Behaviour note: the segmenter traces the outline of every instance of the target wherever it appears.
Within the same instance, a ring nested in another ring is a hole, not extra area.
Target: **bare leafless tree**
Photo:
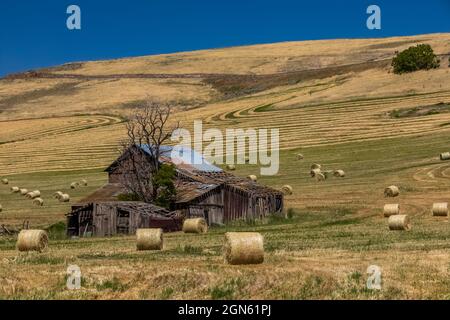
[[[143,107],[135,110],[127,122],[126,127],[127,134],[126,138],[122,143],[121,153],[123,154],[121,164],[120,181],[127,191],[135,195],[141,200],[147,202],[151,202],[155,200],[158,194],[158,189],[153,183],[153,177],[158,173],[160,166],[161,146],[169,140],[173,131],[179,128],[179,122],[168,122],[173,110],[169,104],[157,102],[148,99]],[[143,152],[142,146],[147,150]]]

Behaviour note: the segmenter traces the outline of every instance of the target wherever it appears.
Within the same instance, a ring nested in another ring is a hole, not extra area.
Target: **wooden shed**
[[[259,219],[267,216],[270,214],[282,213],[283,209],[284,198],[282,192],[266,186],[256,183],[248,178],[238,177],[223,171],[221,172],[197,172],[196,175],[201,179],[206,179],[206,181],[214,182],[222,186],[223,206],[223,219],[224,223],[239,219],[249,220],[254,219]]]
[[[257,183],[247,178],[238,177],[223,171],[216,172],[206,171],[186,170],[186,168],[178,168],[177,171],[178,178],[186,183],[181,184],[181,193],[180,198],[184,200],[177,199],[174,209],[181,210],[186,217],[204,217],[211,224],[224,224],[231,221],[241,219],[245,220],[258,219],[265,217],[271,214],[281,213],[283,210],[284,197],[282,192]],[[183,190],[185,187],[189,190],[186,194]],[[179,189],[177,186],[177,193]]]
[[[107,202],[89,203],[82,206],[79,206],[66,215],[67,219],[67,236],[97,236],[101,237],[122,234],[126,235],[135,233],[137,228],[161,228],[167,232],[181,230],[183,219],[175,212],[171,212],[163,208],[150,204],[142,202]]]
[[[135,202],[119,201],[118,196],[126,191],[120,184],[114,183],[108,183],[72,206],[72,210],[66,215],[67,221],[67,236],[110,236],[120,234],[134,234],[137,228],[143,228],[154,227],[163,228],[165,232],[181,230],[183,218],[176,212],[170,211],[155,205],[142,202]]]

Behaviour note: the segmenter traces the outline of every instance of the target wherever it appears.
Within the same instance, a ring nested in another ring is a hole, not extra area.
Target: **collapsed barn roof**
[[[280,191],[272,188],[255,182],[248,178],[239,177],[223,171],[219,172],[213,172],[189,171],[181,170],[179,174],[192,181],[196,181],[203,184],[211,184],[222,185],[228,188],[233,189],[242,193],[246,193],[254,195],[258,195],[271,194],[280,195],[283,193]]]

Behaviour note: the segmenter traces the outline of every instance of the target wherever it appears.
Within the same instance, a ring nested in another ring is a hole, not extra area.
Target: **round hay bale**
[[[249,175],[248,177],[251,181],[256,182],[257,182],[257,176],[255,175]]]
[[[400,211],[400,207],[399,204],[385,204],[383,209],[383,213],[384,217],[389,217],[393,215],[398,215]]]
[[[227,165],[226,168],[227,170],[234,171],[236,169],[235,165],[229,164],[231,165]]]
[[[313,179],[317,174],[320,174],[321,173],[321,169],[319,168],[315,168],[317,169],[311,169],[310,171],[310,175]]]
[[[34,199],[38,197],[40,197],[41,194],[39,190],[34,190],[36,191],[28,192],[25,196],[30,199]]]
[[[1,181],[3,182],[1,183],[7,185],[9,182],[10,181],[6,178],[3,178]]]
[[[53,196],[54,198],[59,200],[63,195],[64,194],[60,191],[58,191],[54,193]]]
[[[81,185],[86,186],[88,186],[88,183],[86,179],[82,179],[81,181]]]
[[[387,187],[384,191],[384,196],[387,197],[397,197],[399,194],[399,188],[396,186],[392,186],[394,185]]]
[[[252,232],[225,232],[223,251],[225,262],[232,265],[247,264],[261,264],[264,260],[264,241],[263,237],[260,233]]]
[[[70,196],[67,194],[62,194],[62,195],[59,199],[60,202],[69,202],[70,200]]]
[[[297,159],[298,160],[303,160],[304,159],[304,155],[300,153],[299,154],[298,153],[296,157]]]
[[[206,220],[203,218],[194,218],[190,219],[185,219],[183,224],[182,231],[185,233],[206,233],[208,230],[208,226]]]
[[[444,161],[446,160],[450,160],[450,152],[444,152],[446,153],[441,153],[440,156],[440,160]]]
[[[286,195],[291,195],[293,192],[293,188],[289,185],[284,185],[283,187],[282,185],[281,191]]]
[[[38,196],[35,196],[33,192],[29,192],[24,196],[29,199],[33,199],[37,197]]]
[[[389,229],[392,230],[410,230],[411,226],[408,215],[394,215],[390,216],[388,221]]]
[[[345,172],[342,170],[335,170],[333,174],[335,177],[345,177]]]
[[[163,250],[163,229],[159,228],[148,228],[144,229],[136,229],[136,247],[138,251],[147,250]]]
[[[317,169],[321,169],[321,165],[319,164],[312,164],[311,166],[311,170]]]
[[[33,201],[33,204],[39,206],[43,206],[44,204],[44,203],[43,199],[38,197],[37,199],[36,197]]]
[[[20,189],[20,194],[25,196],[28,192],[28,190],[26,189]]]
[[[18,193],[20,190],[20,188],[18,187],[11,187],[11,192],[14,193]]]
[[[449,211],[448,208],[448,203],[434,203],[432,208],[432,212],[433,216],[448,216]]]
[[[70,186],[71,189],[74,189],[79,186],[79,183],[77,182],[72,182]]]
[[[47,233],[43,230],[35,230],[29,229],[31,230],[23,230],[19,232],[17,243],[17,249],[20,251],[38,251],[40,252],[45,249],[48,245],[48,237]]]

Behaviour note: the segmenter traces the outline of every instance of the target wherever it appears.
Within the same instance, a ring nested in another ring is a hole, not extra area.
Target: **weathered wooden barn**
[[[71,211],[67,216],[68,236],[85,236],[89,235],[98,236],[112,236],[122,234],[126,235],[135,233],[137,228],[162,228],[165,232],[176,231],[180,230],[183,219],[174,213],[163,208],[146,203],[140,202],[112,202],[90,203]]]
[[[166,232],[181,230],[183,218],[173,211],[170,211],[152,204],[141,202],[118,201],[116,196],[124,192],[123,188],[117,184],[108,184],[74,205],[73,204],[71,212],[66,215],[67,221],[67,235],[71,237],[74,236],[111,236],[121,234],[134,234],[137,228],[161,228]]]
[[[120,234],[133,234],[137,228],[152,227],[160,227],[167,231],[181,230],[183,218],[204,217],[210,225],[216,224],[220,225],[235,220],[242,219],[247,220],[264,218],[270,214],[282,213],[283,207],[283,193],[279,191],[257,183],[249,179],[235,176],[209,163],[192,150],[186,150],[191,156],[192,161],[186,161],[186,156],[181,159],[175,159],[170,155],[171,147],[164,147],[160,158],[160,162],[170,162],[175,164],[177,177],[176,186],[177,196],[171,208],[167,210],[157,206],[140,202],[125,202],[116,200],[118,195],[126,192],[120,184],[120,176],[126,170],[127,152],[123,154],[105,170],[108,174],[108,184],[73,206],[71,212],[67,214],[68,236],[82,236],[86,235],[105,236]],[[150,161],[146,146],[142,148],[142,161]]]
[[[221,224],[238,219],[258,219],[273,213],[280,213],[283,209],[283,193],[272,188],[257,183],[249,179],[235,176],[209,163],[200,155],[189,148],[185,148],[183,157],[175,159],[171,153],[172,148],[168,146],[163,146],[160,161],[175,163],[177,170],[178,183],[177,190],[178,198],[172,209],[181,211],[185,217],[205,217],[209,224]],[[119,181],[119,176],[125,170],[123,165],[127,160],[126,152],[104,171],[108,172],[110,184]],[[144,162],[150,154],[147,147],[143,145],[142,149]]]
[[[179,169],[178,174],[181,180],[186,181],[192,185],[205,191],[199,196],[194,196],[195,192],[191,191],[192,198],[181,201],[177,200],[173,209],[181,210],[186,217],[203,217],[207,220],[209,224],[223,224],[235,220],[242,219],[247,220],[263,218],[270,214],[282,213],[283,207],[283,194],[279,191],[259,184],[247,178],[238,177],[223,171],[188,171],[184,169]],[[184,193],[182,192],[180,197],[185,198]]]

